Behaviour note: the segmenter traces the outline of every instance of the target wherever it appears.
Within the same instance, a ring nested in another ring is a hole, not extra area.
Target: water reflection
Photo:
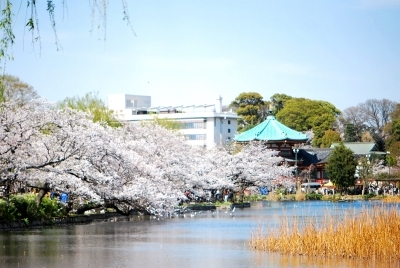
[[[251,233],[259,226],[277,222],[282,215],[307,217],[311,215],[323,216],[327,211],[332,214],[342,215],[344,211],[372,205],[368,202],[340,203],[318,202],[257,202],[251,208],[237,209],[233,215],[222,211],[218,213],[204,212],[193,217],[181,217],[165,220],[160,220],[134,216],[129,222],[111,222],[18,232],[0,234],[1,245],[0,252],[0,267],[165,267],[288,267],[299,268],[308,267],[399,267],[399,263],[392,264],[376,263],[368,261],[328,259],[292,256],[288,256],[272,253],[253,251],[247,246]]]

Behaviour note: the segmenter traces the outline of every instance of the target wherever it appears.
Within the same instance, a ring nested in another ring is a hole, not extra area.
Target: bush
[[[7,204],[7,202],[3,200],[0,200],[0,219],[5,220],[13,220],[10,217],[10,211],[14,209],[14,205],[12,204]]]
[[[249,196],[245,196],[243,200],[244,201],[256,201],[265,200],[266,198],[266,196],[258,195],[251,195]]]
[[[365,200],[376,197],[376,194],[372,193],[367,193],[369,194],[365,194],[363,197]]]
[[[323,195],[321,194],[315,193],[311,193],[306,195],[306,200],[321,200]]]
[[[286,193],[286,189],[284,188],[279,188],[275,190],[275,194],[279,195],[280,194],[285,195]]]
[[[33,194],[27,194],[21,195],[11,195],[7,203],[5,200],[0,200],[0,218],[3,220],[19,220],[24,219],[25,221],[40,220],[60,216],[63,214],[63,206],[56,201],[58,200],[52,200],[46,197],[43,198],[39,208],[36,202],[36,196]]]

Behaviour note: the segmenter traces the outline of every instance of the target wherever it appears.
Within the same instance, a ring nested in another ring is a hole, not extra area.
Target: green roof
[[[386,154],[384,153],[379,151],[375,143],[373,142],[343,142],[344,146],[353,151],[355,155],[359,155],[378,154]],[[331,146],[332,149],[340,143],[333,143]]]
[[[269,115],[266,120],[255,127],[240,134],[233,139],[239,142],[246,142],[255,140],[272,142],[275,141],[295,141],[304,142],[308,140],[307,135],[303,134],[288,127],[284,125],[275,119],[275,116]]]

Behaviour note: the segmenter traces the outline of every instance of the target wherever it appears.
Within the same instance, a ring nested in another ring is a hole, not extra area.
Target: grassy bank
[[[252,235],[250,245],[253,249],[280,253],[292,255],[299,255],[340,258],[356,258],[387,261],[399,261],[400,257],[399,253],[400,249],[400,214],[398,208],[383,206],[377,206],[371,209],[363,209],[360,211],[349,211],[341,216],[333,216],[328,213],[322,218],[311,218],[305,222],[299,217],[292,218],[284,217],[277,226],[268,227],[266,234],[259,230]]]

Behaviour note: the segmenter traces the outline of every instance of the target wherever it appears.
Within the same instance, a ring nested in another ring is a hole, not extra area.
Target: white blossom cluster
[[[280,164],[282,159],[276,156],[276,152],[268,150],[259,144],[250,144],[244,147],[242,151],[236,154],[229,154],[225,148],[219,147],[209,150],[204,148],[187,145],[182,137],[156,124],[127,124],[119,128],[111,128],[103,124],[93,123],[88,115],[74,110],[58,110],[50,104],[42,101],[32,101],[22,106],[15,103],[4,103],[0,105],[0,175],[3,182],[8,181],[13,185],[49,185],[51,189],[56,189],[87,200],[95,200],[106,199],[131,208],[145,211],[155,214],[162,214],[172,210],[178,198],[183,198],[185,190],[194,191],[199,195],[203,195],[205,190],[220,189],[244,190],[247,186],[264,186],[269,181],[283,176],[290,177],[291,169]]]

